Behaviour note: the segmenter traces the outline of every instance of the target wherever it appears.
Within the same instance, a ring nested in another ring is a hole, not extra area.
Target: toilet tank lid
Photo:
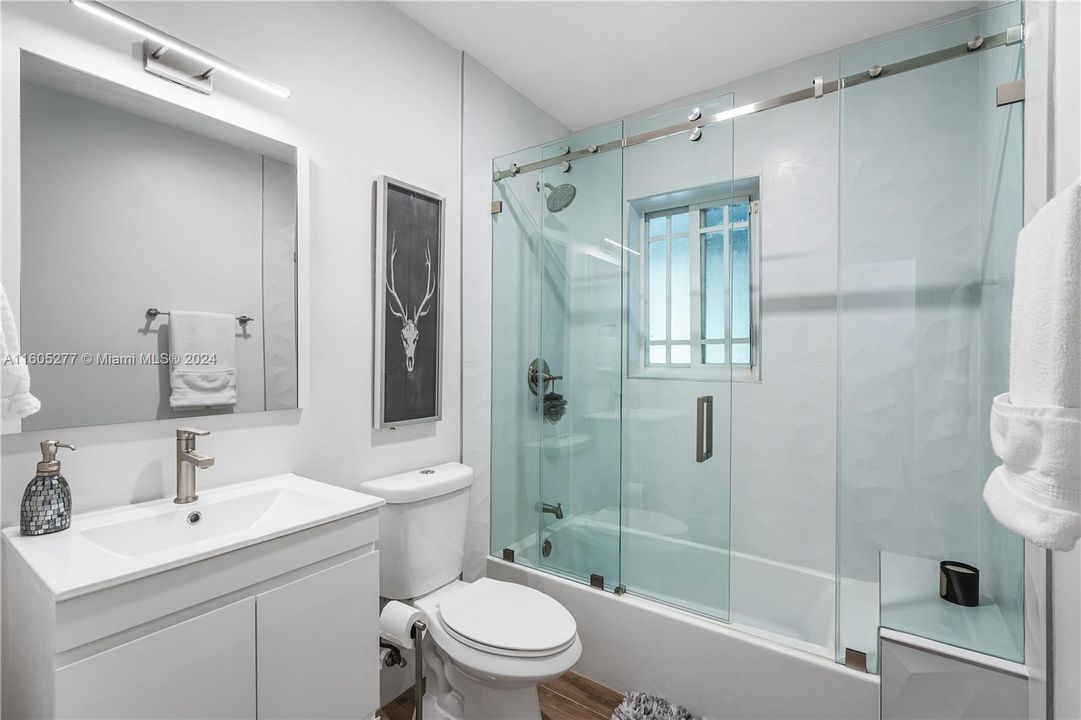
[[[474,472],[471,467],[455,462],[447,462],[391,476],[379,478],[361,483],[359,488],[361,492],[383,498],[389,504],[399,504],[416,502],[444,495],[471,486]]]

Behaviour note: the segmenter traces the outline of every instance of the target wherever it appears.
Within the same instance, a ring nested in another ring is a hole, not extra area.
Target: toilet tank
[[[470,488],[474,474],[471,468],[455,461],[360,483],[359,491],[385,499],[386,503],[379,511],[380,595],[385,598],[403,600],[424,595],[458,578],[463,568]]]

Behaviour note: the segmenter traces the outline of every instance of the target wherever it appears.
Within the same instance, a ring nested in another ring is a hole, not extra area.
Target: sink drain
[[[193,525],[199,523],[201,519],[201,512],[196,511],[189,514],[187,518],[187,524]]]

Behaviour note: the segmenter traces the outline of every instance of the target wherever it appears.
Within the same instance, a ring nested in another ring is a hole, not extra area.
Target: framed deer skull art
[[[443,299],[442,289],[444,205],[443,197],[382,175],[374,182],[374,266],[375,270],[374,415],[375,428],[391,428],[441,420],[441,395]]]

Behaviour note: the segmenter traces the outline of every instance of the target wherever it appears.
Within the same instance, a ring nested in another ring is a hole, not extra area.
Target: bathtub
[[[708,718],[878,718],[878,677],[849,669],[834,662],[836,583],[831,575],[688,541],[665,517],[632,516],[621,534],[612,512],[589,514],[551,522],[540,537],[532,536],[514,544],[515,564],[489,557],[488,576],[532,586],[555,597],[575,615],[584,650],[576,671],[621,691],[642,690],[659,693],[687,706],[697,716]],[[610,587],[619,576],[620,541],[624,560],[622,579],[630,592],[622,596],[600,591],[573,579],[576,571],[604,574]],[[550,542],[548,557],[542,556],[536,543]],[[667,596],[666,588],[679,587],[681,598]]]

